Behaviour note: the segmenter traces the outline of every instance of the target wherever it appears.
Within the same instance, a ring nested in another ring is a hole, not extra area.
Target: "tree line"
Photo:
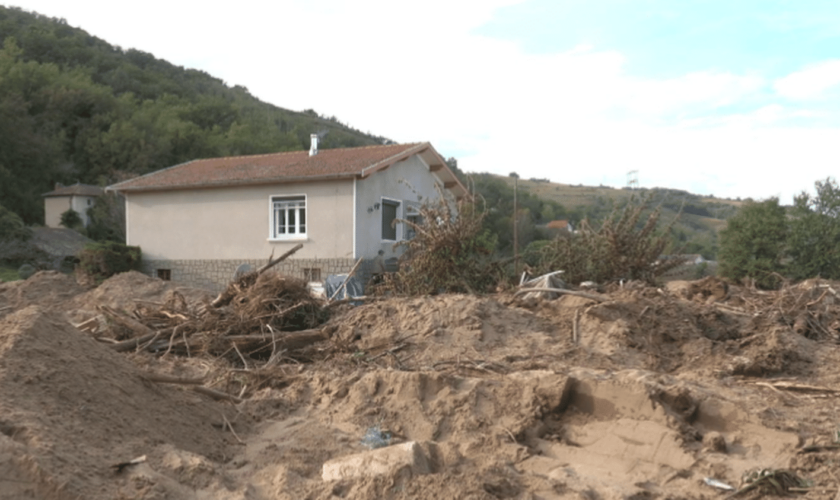
[[[56,182],[103,185],[197,158],[266,153],[307,149],[311,133],[319,133],[321,148],[350,147],[380,144],[388,139],[360,132],[339,122],[335,117],[322,117],[312,110],[298,113],[267,104],[250,95],[245,87],[229,85],[203,72],[176,66],[135,49],[123,50],[56,19],[0,5],[0,186],[0,203],[29,224],[43,224],[43,203],[40,195],[52,189]]]
[[[765,288],[775,288],[787,280],[799,280],[817,277],[834,280],[840,279],[840,188],[835,179],[830,177],[824,180],[815,182],[815,193],[803,192],[796,196],[792,207],[785,207],[779,204],[779,198],[772,198],[762,201],[747,201],[729,221],[727,226],[720,234],[719,272],[723,276],[736,280],[751,279],[758,286]]]

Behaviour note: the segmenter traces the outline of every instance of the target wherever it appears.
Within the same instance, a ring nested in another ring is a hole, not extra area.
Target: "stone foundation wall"
[[[238,268],[244,264],[248,264],[251,270],[255,270],[267,263],[268,259],[253,259],[251,260],[143,260],[141,268],[142,272],[152,277],[159,277],[159,270],[169,270],[169,279],[191,287],[206,289],[216,292],[222,291],[233,278]],[[321,281],[325,280],[328,275],[348,273],[356,262],[352,259],[298,259],[290,258],[274,266],[272,270],[281,274],[306,279],[311,277],[305,274],[305,269],[317,270]],[[369,278],[370,261],[364,261],[356,273],[366,283]]]

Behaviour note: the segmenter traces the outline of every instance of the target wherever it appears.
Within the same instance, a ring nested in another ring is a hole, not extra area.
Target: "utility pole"
[[[514,191],[513,214],[513,231],[514,263],[515,276],[519,277],[518,246],[518,208],[517,203],[518,181],[519,176],[514,171],[509,176],[514,178]]]

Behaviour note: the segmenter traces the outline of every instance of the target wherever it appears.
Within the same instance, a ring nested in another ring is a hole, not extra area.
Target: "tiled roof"
[[[55,190],[49,192],[42,195],[44,197],[69,196],[77,195],[78,196],[100,196],[104,193],[103,189],[97,186],[78,183],[70,186],[57,186]]]
[[[566,220],[556,220],[549,222],[546,226],[547,228],[552,229],[567,229],[569,225],[568,221]]]
[[[110,186],[109,190],[124,191],[162,190],[254,184],[340,178],[365,177],[378,170],[389,166],[410,156],[431,149],[430,143],[408,144],[359,147],[355,148],[323,149],[311,157],[308,150],[259,155],[204,159],[192,161],[154,172]]]

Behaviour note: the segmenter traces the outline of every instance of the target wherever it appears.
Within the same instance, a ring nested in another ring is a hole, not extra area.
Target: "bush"
[[[60,217],[60,225],[66,228],[77,230],[83,228],[83,221],[79,213],[72,209],[68,209],[68,210],[62,213]]]
[[[413,230],[416,235],[411,239],[396,244],[405,247],[395,285],[398,292],[413,295],[433,294],[440,292],[455,292],[480,293],[488,290],[497,283],[492,272],[491,256],[497,241],[495,235],[481,228],[486,212],[479,210],[473,202],[461,201],[454,208],[441,196],[437,202],[424,204],[419,210],[423,222],[418,224],[407,220],[397,220]]]
[[[560,270],[565,271],[564,278],[567,282],[578,283],[585,281],[605,282],[622,280],[642,280],[653,283],[662,274],[683,264],[681,259],[660,259],[670,241],[669,232],[677,218],[661,231],[657,230],[661,212],[659,208],[650,213],[644,224],[639,224],[647,207],[647,201],[640,201],[636,198],[631,198],[623,209],[614,209],[604,220],[598,230],[592,228],[588,220],[582,221],[579,230],[570,237],[558,237],[541,248],[540,271],[544,273]]]
[[[24,263],[18,270],[18,277],[23,280],[27,279],[36,273],[36,268],[28,263]]]
[[[81,271],[97,279],[104,279],[119,273],[139,269],[141,258],[141,247],[124,245],[125,244],[109,241],[88,244],[84,250],[79,254]]]
[[[23,220],[14,212],[0,205],[0,239],[14,239],[26,241],[31,237],[31,230],[25,226]]]

